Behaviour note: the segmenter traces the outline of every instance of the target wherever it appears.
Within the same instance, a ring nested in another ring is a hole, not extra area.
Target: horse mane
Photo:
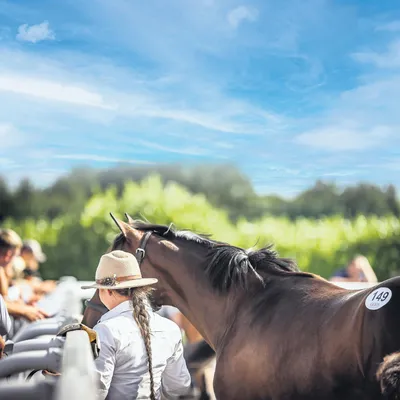
[[[291,275],[312,276],[312,274],[301,272],[294,260],[287,258],[280,258],[276,251],[272,250],[272,244],[258,250],[247,250],[221,242],[210,239],[210,235],[195,233],[189,230],[179,230],[173,229],[172,224],[170,226],[155,224],[138,220],[133,220],[129,225],[133,228],[142,231],[150,231],[169,240],[183,240],[189,243],[196,243],[202,245],[207,251],[203,267],[208,277],[213,288],[221,292],[226,292],[233,287],[240,287],[247,290],[251,276],[255,277],[258,282],[265,286],[268,275]],[[112,250],[122,247],[125,242],[125,238],[122,233],[117,236],[112,245]]]

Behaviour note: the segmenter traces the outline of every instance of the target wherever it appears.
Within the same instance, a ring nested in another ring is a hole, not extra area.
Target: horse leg
[[[208,373],[209,365],[215,357],[215,352],[208,344],[204,339],[200,341],[186,344],[184,350],[184,356],[190,373],[192,377],[194,387],[198,389],[203,397],[199,397],[206,400],[211,399],[208,392],[208,388],[206,382],[205,374]]]
[[[198,383],[199,381],[199,387],[201,391],[200,395],[199,400],[211,400],[211,398],[208,393],[207,387],[206,376],[204,372],[202,372],[200,377],[199,378]]]

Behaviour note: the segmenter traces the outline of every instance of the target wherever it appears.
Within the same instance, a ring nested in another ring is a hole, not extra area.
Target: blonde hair
[[[0,254],[2,254],[8,251],[9,250],[17,249],[21,249],[22,247],[22,241],[19,235],[13,230],[12,229],[0,228]]]

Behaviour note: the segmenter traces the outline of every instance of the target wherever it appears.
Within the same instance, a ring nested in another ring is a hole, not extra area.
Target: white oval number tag
[[[368,309],[372,310],[376,310],[382,307],[387,304],[390,300],[392,296],[392,291],[388,288],[385,287],[381,287],[371,292],[365,301],[365,305]]]

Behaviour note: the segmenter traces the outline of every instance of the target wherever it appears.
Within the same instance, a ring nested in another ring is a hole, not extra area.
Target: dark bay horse
[[[121,231],[111,249],[122,249],[137,255],[144,277],[156,277],[159,281],[156,287],[156,299],[160,304],[173,305],[182,311],[214,350],[217,358],[214,385],[216,397],[223,400],[371,400],[400,398],[400,345],[400,278],[391,278],[371,288],[360,290],[349,290],[341,288],[316,275],[300,271],[294,261],[280,257],[268,247],[257,251],[249,251],[187,231],[174,230],[169,227],[132,220],[128,223],[114,219]],[[91,304],[101,304],[96,293]]]

